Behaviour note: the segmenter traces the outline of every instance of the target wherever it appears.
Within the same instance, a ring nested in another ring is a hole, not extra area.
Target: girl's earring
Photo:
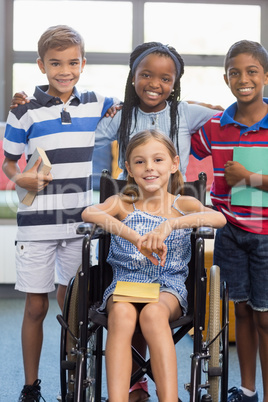
[[[174,93],[175,89],[174,91],[174,87],[171,92],[172,93]]]
[[[134,80],[132,83],[132,86],[135,86]]]

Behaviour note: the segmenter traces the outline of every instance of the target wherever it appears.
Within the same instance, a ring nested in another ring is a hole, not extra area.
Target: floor
[[[1,381],[0,394],[0,402],[16,402],[24,382],[20,340],[20,332],[24,306],[24,302],[23,298],[18,299],[13,297],[9,298],[1,287],[0,292],[0,317],[1,339],[1,353],[0,376]],[[42,381],[42,394],[47,402],[51,402],[55,401],[60,388],[59,375],[59,352],[60,326],[56,318],[59,311],[55,298],[53,296],[50,300],[50,309],[44,324],[44,339],[43,348],[40,365],[40,374],[39,376]],[[187,335],[177,346],[178,371],[179,395],[183,402],[189,400],[189,396],[183,384],[189,382],[190,372],[190,356],[192,349],[192,341],[191,337]],[[238,364],[235,345],[230,345],[230,353],[229,386],[239,386],[240,380]],[[259,400],[262,401],[262,383],[259,363],[258,362],[257,381],[257,387],[259,394]],[[157,402],[154,384],[150,380],[149,385],[149,389],[151,396],[149,402]],[[103,375],[103,396],[107,396],[105,377],[105,372]]]

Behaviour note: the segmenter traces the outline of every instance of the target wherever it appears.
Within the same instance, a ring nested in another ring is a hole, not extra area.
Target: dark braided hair
[[[159,46],[159,50],[152,52],[155,54],[163,54],[168,57],[170,57],[167,52],[161,50],[162,44],[158,42],[148,42],[137,46],[131,54],[129,63],[130,71],[126,82],[124,103],[122,109],[121,122],[118,131],[119,151],[120,159],[125,158],[126,149],[131,133],[133,111],[134,109],[135,126],[137,122],[137,117],[138,107],[140,100],[136,93],[135,89],[132,84],[134,71],[132,73],[132,67],[134,62],[138,56],[148,49]],[[178,135],[179,123],[178,106],[180,98],[181,89],[180,86],[180,79],[184,72],[184,64],[183,60],[176,50],[176,49],[168,45],[169,50],[178,60],[181,67],[180,73],[176,78],[174,85],[174,90],[170,95],[167,100],[170,106],[170,118],[171,120],[169,136],[173,143],[175,143],[179,153],[179,146]]]

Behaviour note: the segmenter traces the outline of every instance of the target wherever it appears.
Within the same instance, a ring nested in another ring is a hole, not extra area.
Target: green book
[[[233,160],[238,162],[242,164],[246,169],[252,172],[264,175],[268,175],[268,148],[258,147],[234,147],[233,156]],[[259,207],[268,207],[268,192],[250,186],[243,185],[232,187],[231,194],[231,205],[237,205]]]

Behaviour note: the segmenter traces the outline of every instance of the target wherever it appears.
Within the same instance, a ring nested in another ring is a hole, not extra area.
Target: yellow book
[[[42,160],[39,166],[38,171],[38,172],[42,172],[46,176],[50,171],[52,167],[50,162],[45,152],[42,148],[38,147],[37,147],[31,157],[26,166],[24,170],[24,172],[28,170],[33,167],[33,166],[40,156]],[[33,201],[37,194],[37,192],[31,191],[27,191],[27,190],[16,185],[16,189],[18,196],[20,202],[28,206],[32,205]]]
[[[143,303],[158,302],[159,300],[160,288],[160,284],[156,283],[142,283],[130,282],[118,281],[115,289],[113,295],[113,302],[119,301],[124,302]]]

